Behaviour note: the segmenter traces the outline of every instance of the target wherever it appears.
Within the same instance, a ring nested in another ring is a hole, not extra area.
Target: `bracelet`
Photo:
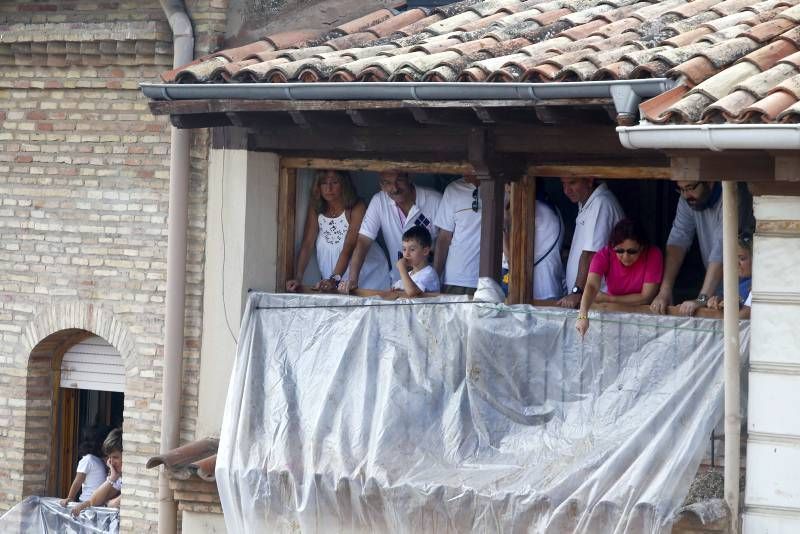
[[[587,320],[589,319],[588,315],[580,315],[580,313],[577,317],[577,320]]]

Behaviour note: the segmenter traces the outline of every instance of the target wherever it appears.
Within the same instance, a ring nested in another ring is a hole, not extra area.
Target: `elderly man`
[[[682,315],[693,315],[700,307],[705,307],[710,297],[714,295],[722,278],[722,211],[721,186],[716,182],[678,181],[677,186],[680,196],[675,217],[667,242],[664,275],[659,293],[651,304],[651,310],[657,313],[665,313],[672,300],[672,295],[675,279],[696,234],[702,258],[706,271],[701,290],[696,298],[683,302],[679,308]]]
[[[392,269],[391,273],[392,283],[400,279],[395,262],[402,251],[402,234],[414,225],[425,227],[435,241],[436,233],[433,223],[442,195],[438,192],[428,188],[413,185],[407,173],[393,170],[381,172],[379,176],[380,191],[374,195],[369,204],[361,224],[356,246],[352,255],[349,268],[350,278],[339,283],[339,291],[345,293],[358,287],[358,279],[366,254],[379,232],[383,235],[391,260]]]
[[[617,199],[604,183],[599,183],[595,178],[561,178],[563,193],[574,203],[578,204],[578,213],[566,269],[566,285],[569,293],[558,302],[561,307],[575,308],[579,306],[588,275],[590,263],[595,253],[608,244],[609,235],[615,224],[624,217],[624,213]]]
[[[442,292],[450,294],[473,294],[477,286],[479,271],[481,225],[481,208],[479,196],[479,181],[475,175],[467,175],[462,178],[451,182],[446,188],[434,221],[438,234],[434,256],[434,268],[443,278]]]

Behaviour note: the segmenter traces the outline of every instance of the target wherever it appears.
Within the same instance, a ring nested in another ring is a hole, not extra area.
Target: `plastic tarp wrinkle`
[[[119,510],[115,508],[99,507],[93,507],[83,510],[77,518],[72,517],[70,508],[78,503],[72,503],[69,508],[62,507],[59,503],[60,499],[34,496],[29,496],[0,517],[0,533],[9,534],[117,534],[119,530]]]
[[[723,413],[723,324],[716,320],[623,314],[593,314],[590,331],[582,342],[574,331],[574,311],[471,302],[455,297],[388,302],[341,296],[278,295],[251,293],[239,339],[239,347],[227,398],[216,471],[227,527],[230,532],[345,532],[442,533],[475,531],[485,533],[667,533],[698,467],[709,435]],[[742,326],[742,354],[747,354],[749,326]]]

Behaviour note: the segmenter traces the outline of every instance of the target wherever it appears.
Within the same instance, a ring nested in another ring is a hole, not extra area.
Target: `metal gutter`
[[[653,97],[670,89],[675,85],[675,81],[665,78],[650,79],[576,82],[527,83],[449,82],[329,82],[307,83],[242,83],[220,84],[163,84],[141,83],[140,88],[147,97],[153,100],[195,100],[218,99],[275,100],[415,100],[419,101],[476,100],[508,100],[543,101],[557,99],[612,98],[619,113],[634,114],[638,112],[638,105],[642,98]]]
[[[619,126],[617,130],[621,144],[628,149],[704,149],[715,151],[732,150],[795,150],[800,149],[800,124],[747,124],[657,125],[646,123],[638,126]]]

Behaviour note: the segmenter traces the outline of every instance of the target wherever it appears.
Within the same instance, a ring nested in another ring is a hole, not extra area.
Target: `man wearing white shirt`
[[[432,239],[436,240],[436,230],[433,222],[442,197],[440,193],[431,189],[413,185],[407,173],[396,171],[385,171],[380,173],[379,182],[381,190],[373,196],[362,221],[356,246],[352,255],[349,268],[350,279],[341,281],[338,291],[346,293],[358,287],[358,278],[367,252],[380,231],[388,250],[392,264],[391,278],[393,283],[400,279],[395,263],[402,250],[402,236],[404,232],[415,225],[424,227],[431,233]]]
[[[450,183],[446,188],[440,205],[433,223],[438,231],[433,266],[437,273],[443,276],[442,292],[452,294],[473,294],[477,286],[479,271],[481,225],[481,208],[479,196],[479,181],[475,175],[467,175]]]
[[[596,252],[608,244],[608,240],[611,230],[618,221],[624,218],[624,213],[617,199],[604,183],[599,183],[593,178],[561,178],[564,195],[579,206],[577,218],[566,269],[566,285],[569,293],[558,302],[561,307],[575,308],[579,306],[588,275],[589,268],[592,258]]]

